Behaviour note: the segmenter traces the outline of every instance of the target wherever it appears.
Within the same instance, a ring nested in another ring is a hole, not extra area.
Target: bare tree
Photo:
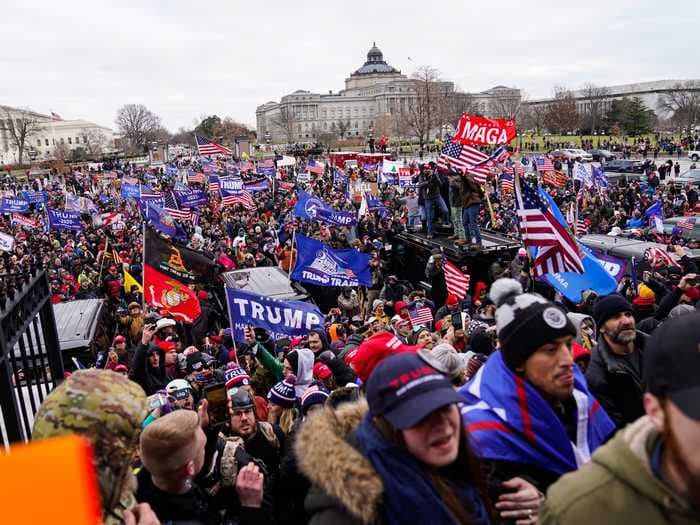
[[[562,87],[554,87],[554,98],[547,106],[547,110],[545,116],[545,124],[548,130],[554,133],[561,133],[576,130],[579,124],[579,115],[576,106],[575,98],[571,92]]]
[[[71,156],[71,150],[66,143],[57,142],[53,150],[53,155],[54,159],[64,161],[68,160]]]
[[[340,118],[337,122],[332,125],[332,129],[336,129],[335,130],[342,140],[350,129],[351,123],[349,119],[344,121]]]
[[[585,109],[581,115],[581,128],[591,131],[596,131],[601,127],[604,116],[604,103],[610,94],[610,90],[606,87],[597,86],[591,83],[586,83],[582,91],[582,96],[586,105]]]
[[[522,99],[520,95],[515,95],[514,93],[496,96],[490,103],[490,116],[496,118],[516,120],[520,115],[522,107]]]
[[[436,126],[442,124],[438,121],[442,117],[440,108],[444,105],[446,87],[440,78],[438,70],[430,66],[421,66],[412,76],[414,83],[415,97],[410,103],[406,116],[412,131],[418,139],[422,149],[429,139],[430,131]]]
[[[278,131],[284,135],[288,144],[294,143],[295,130],[298,120],[291,107],[284,106],[280,108],[280,113],[271,118],[271,123],[273,127],[277,128]]]
[[[675,84],[671,90],[663,94],[659,98],[658,108],[670,114],[672,119],[678,123],[681,127],[690,131],[697,122],[700,121],[700,82],[696,81],[686,81],[688,82]]]
[[[153,139],[155,134],[161,127],[160,118],[141,104],[128,104],[123,106],[117,111],[116,124],[120,132],[128,141],[131,146],[144,146]]]
[[[107,144],[108,140],[104,133],[97,128],[83,128],[80,133],[85,140],[85,149],[88,155],[92,157],[98,157],[102,155]]]
[[[42,128],[42,123],[32,111],[28,109],[23,109],[11,111],[10,108],[4,107],[4,119],[0,119],[0,130],[5,131],[9,137],[11,142],[18,151],[18,164],[22,164],[24,154],[30,139],[39,133]]]
[[[249,137],[251,130],[246,125],[239,122],[230,117],[223,117],[219,131],[219,135],[223,137],[224,141],[232,145],[238,137],[244,136]]]

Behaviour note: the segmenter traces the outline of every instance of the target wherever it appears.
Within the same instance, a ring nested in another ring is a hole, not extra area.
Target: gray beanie
[[[452,378],[457,377],[460,373],[468,365],[467,354],[458,353],[453,346],[447,343],[440,343],[431,350],[431,354],[440,362],[443,368]]]

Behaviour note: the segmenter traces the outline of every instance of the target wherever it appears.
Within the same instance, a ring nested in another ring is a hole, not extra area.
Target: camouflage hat
[[[127,484],[131,461],[137,448],[142,423],[147,414],[147,399],[141,387],[120,374],[107,370],[89,369],[76,371],[53,391],[40,406],[34,422],[32,437],[38,439],[74,433],[83,436],[91,441],[94,453],[94,460],[100,483],[104,508],[110,510],[123,496],[121,491]]]

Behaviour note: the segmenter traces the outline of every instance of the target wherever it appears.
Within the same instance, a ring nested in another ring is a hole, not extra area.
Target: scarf
[[[381,434],[368,414],[357,429],[356,434],[362,453],[370,462],[382,480],[384,486],[383,501],[383,514],[384,522],[391,525],[412,524],[454,524],[457,520],[441,499],[427,474],[408,452],[388,442]],[[457,493],[460,499],[471,514],[474,525],[485,525],[489,523],[486,511],[476,489],[472,487],[465,487]]]
[[[501,352],[493,353],[470,382],[461,388],[460,392],[468,400],[461,410],[465,427],[478,457],[486,459],[518,462],[536,466],[554,473],[561,474],[575,470],[590,460],[591,453],[615,431],[615,426],[605,411],[589,391],[584,378],[578,367],[574,365],[574,397],[577,408],[577,438],[574,444],[568,436],[566,429],[549,404],[529,382],[512,372],[504,363]]]

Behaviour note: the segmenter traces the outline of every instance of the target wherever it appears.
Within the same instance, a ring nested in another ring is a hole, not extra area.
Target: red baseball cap
[[[325,379],[331,376],[332,372],[329,367],[325,364],[321,362],[316,362],[313,367],[313,377],[316,379]]]

